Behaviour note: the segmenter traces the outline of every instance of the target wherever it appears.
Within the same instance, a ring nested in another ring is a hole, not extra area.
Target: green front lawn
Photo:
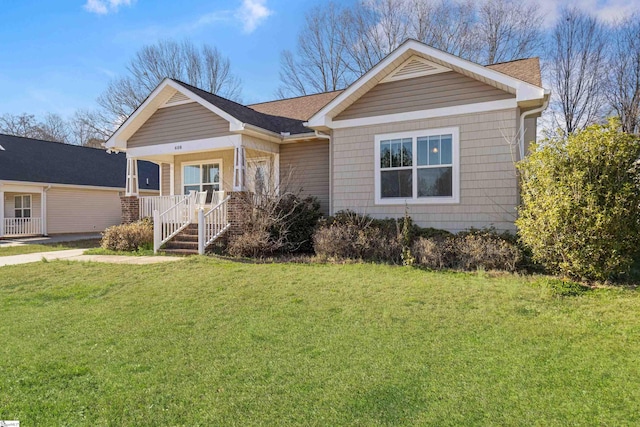
[[[67,242],[63,242],[55,244],[25,244],[17,246],[0,247],[0,256],[7,256],[43,252],[56,251],[72,249],[97,248],[100,244],[100,239],[87,239],[83,240],[73,241]]]
[[[637,290],[596,290],[576,297],[556,298],[545,288],[533,286],[528,278],[507,275],[494,278],[482,274],[434,273],[409,268],[374,265],[247,264],[196,257],[173,263],[139,266],[65,262],[61,261],[0,268],[0,305],[4,312],[0,328],[0,419],[17,419],[24,425],[342,425],[632,425],[640,423],[640,296]]]

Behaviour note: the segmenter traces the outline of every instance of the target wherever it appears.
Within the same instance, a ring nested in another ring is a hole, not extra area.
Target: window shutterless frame
[[[440,128],[376,135],[374,145],[374,159],[375,165],[374,188],[375,193],[374,204],[379,205],[430,204],[455,204],[460,202],[460,176],[459,127],[450,127],[448,128]],[[452,196],[428,196],[418,197],[418,170],[431,167],[431,165],[418,165],[418,139],[425,137],[451,135],[451,150],[452,160],[451,164],[452,172],[451,184]],[[381,168],[381,142],[393,140],[407,140],[411,139],[412,155],[412,162],[411,166],[402,165],[397,168]],[[411,170],[412,178],[411,197],[382,197],[381,172],[393,170]]]
[[[32,210],[33,208],[32,203],[32,199],[31,195],[27,194],[28,195],[18,195],[14,197],[14,218],[32,218]]]
[[[203,191],[203,187],[206,185],[217,184],[219,185],[219,190],[223,190],[223,164],[222,159],[206,159],[208,160],[203,160],[184,162],[180,163],[181,173],[181,193],[185,196],[185,187],[190,186],[199,186],[199,191]],[[203,165],[210,165],[213,164],[219,164],[219,177],[218,182],[212,183],[207,182],[203,182],[202,175],[202,171]],[[185,166],[199,166],[199,183],[187,184],[185,182]]]

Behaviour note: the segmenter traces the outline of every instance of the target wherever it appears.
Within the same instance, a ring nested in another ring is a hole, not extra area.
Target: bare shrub
[[[101,242],[101,247],[105,249],[117,251],[135,251],[139,249],[149,249],[153,247],[153,224],[148,218],[143,220],[128,224],[123,224],[110,227],[105,230]]]
[[[348,259],[385,262],[400,263],[403,250],[400,227],[396,220],[375,220],[366,215],[360,215],[351,211],[338,212],[333,218],[321,224],[313,236],[314,250],[319,257],[327,259],[343,260]]]
[[[498,270],[515,271],[523,258],[523,254],[516,244],[503,236],[490,232],[480,232],[476,231],[443,238],[417,238],[412,247],[412,251],[418,265],[434,269],[453,268],[465,270],[474,270],[481,268],[488,270]]]

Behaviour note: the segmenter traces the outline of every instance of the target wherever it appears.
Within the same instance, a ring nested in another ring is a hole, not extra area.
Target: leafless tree
[[[341,6],[331,2],[325,6],[312,9],[305,17],[305,23],[298,37],[296,55],[289,51],[284,51],[281,55],[281,68],[280,75],[281,85],[275,93],[280,97],[303,95],[319,92],[331,91],[343,88],[353,80],[344,60],[346,54],[342,36],[345,18],[344,11]]]
[[[240,80],[232,73],[229,59],[223,56],[216,48],[206,44],[198,47],[188,40],[181,41],[165,40],[152,45],[145,46],[137,52],[127,65],[128,75],[112,80],[98,99],[98,105],[116,122],[122,122],[134,109],[138,107],[157,85],[166,77],[177,79],[232,100],[238,100],[241,92]]]
[[[606,86],[605,95],[612,109],[620,118],[623,131],[631,133],[640,133],[640,12],[619,23],[613,37],[607,67],[610,73]]]
[[[552,32],[553,43],[550,56],[550,66],[553,92],[552,109],[556,123],[567,135],[596,121],[601,118],[603,97],[602,95],[603,71],[605,64],[605,52],[606,32],[602,25],[593,17],[575,8],[566,8],[562,12],[560,17]]]
[[[476,3],[472,0],[437,1],[419,0],[414,0],[413,35],[416,39],[428,45],[452,54],[475,62],[479,61],[479,43],[476,28],[477,15],[476,10]]]
[[[487,0],[479,6],[477,32],[482,54],[480,62],[486,64],[490,64],[528,57],[539,53],[543,41],[540,29],[543,23],[543,17],[537,4],[533,3],[524,4],[513,0]]]
[[[86,110],[77,110],[69,121],[69,130],[71,139],[78,145],[87,146],[91,146],[99,148],[101,143],[106,141],[115,129],[106,118],[101,115],[98,111]]]
[[[5,114],[0,117],[0,133],[24,137],[64,143],[71,143],[68,124],[60,115],[52,113],[47,113],[41,121],[38,121],[34,115],[26,113],[20,114]]]
[[[0,133],[31,138],[35,138],[38,132],[37,129],[38,123],[34,115],[25,113],[19,114],[7,114],[0,115]]]
[[[358,77],[370,69],[408,38],[411,37],[411,0],[365,0],[346,10],[344,24],[341,28],[342,38],[347,55],[345,63],[352,73],[352,77]]]
[[[296,55],[288,51],[282,52],[280,78],[282,83],[277,93],[280,96],[300,95],[343,88],[369,70],[408,38],[414,38],[436,48],[475,62],[488,63],[507,61],[537,54],[542,43],[540,28],[542,21],[541,13],[535,4],[523,6],[512,0],[487,0],[481,3],[470,0],[361,0],[351,6],[339,6],[332,2],[314,9],[306,16],[306,23],[299,35]]]

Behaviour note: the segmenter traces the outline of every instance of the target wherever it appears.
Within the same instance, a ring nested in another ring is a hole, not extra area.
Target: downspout
[[[548,106],[550,97],[550,94],[545,94],[548,95],[544,99],[543,105],[541,107],[531,110],[525,112],[521,114],[520,119],[520,130],[521,134],[520,137],[520,160],[524,159],[526,153],[524,148],[525,144],[525,139],[524,122],[526,117],[535,114],[540,113],[545,110]]]
[[[323,134],[316,130],[315,131],[315,136],[320,139],[327,139],[329,142],[329,215],[333,214],[333,150],[332,139],[331,135]]]

